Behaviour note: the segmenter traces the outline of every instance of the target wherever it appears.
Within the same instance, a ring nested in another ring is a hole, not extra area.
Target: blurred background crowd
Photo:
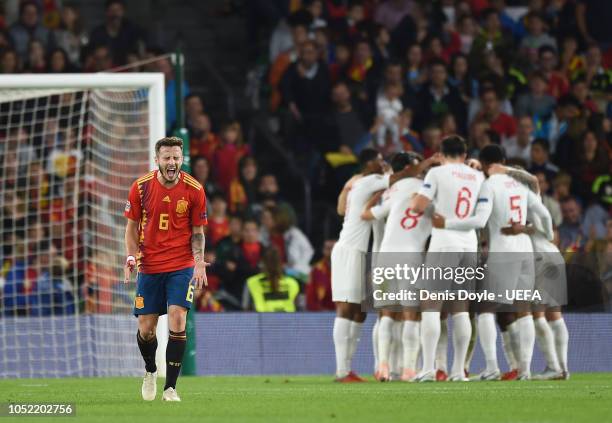
[[[579,252],[612,252],[612,180],[610,174],[612,150],[612,2],[593,0],[362,0],[253,0],[215,2],[214,15],[240,23],[241,42],[230,53],[239,64],[243,84],[233,89],[241,107],[237,114],[191,86],[214,85],[208,78],[190,74],[182,86],[193,176],[205,186],[208,200],[207,258],[211,263],[208,289],[197,298],[198,311],[271,310],[331,310],[330,253],[342,219],[336,215],[335,200],[344,183],[356,170],[356,156],[365,147],[377,148],[386,158],[399,151],[416,151],[427,157],[438,151],[443,136],[458,132],[468,140],[470,157],[477,157],[481,148],[492,143],[504,145],[510,164],[523,167],[538,177],[545,204],[553,216],[559,247],[564,254]],[[99,25],[89,25],[80,17],[81,2],[4,0],[0,22],[0,72],[9,73],[99,72],[112,70],[164,72],[166,84],[166,125],[169,133],[177,127],[176,78],[171,61],[146,23],[139,25],[128,18],[125,1],[106,1]],[[5,235],[3,278],[5,298],[13,297],[16,291],[35,291],[41,275],[28,275],[28,260],[15,264]],[[43,173],[51,151],[28,151],[27,131],[17,134],[4,133],[3,143],[13,147],[31,174]],[[68,266],[63,244],[37,243],[35,249],[59,248],[46,279],[65,273],[59,268]],[[111,275],[103,288],[80,283],[80,290],[96,298],[117,284]],[[53,238],[34,222],[21,225],[42,240]],[[610,281],[612,265],[604,260],[599,271]],[[110,312],[113,307],[86,306],[87,300],[83,306],[90,311]],[[198,40],[183,33],[183,43],[198,44]],[[77,284],[59,277],[58,284]]]

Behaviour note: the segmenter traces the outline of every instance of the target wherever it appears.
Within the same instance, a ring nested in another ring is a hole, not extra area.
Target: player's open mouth
[[[176,174],[176,168],[167,168],[167,170],[166,171],[169,179],[173,179]]]

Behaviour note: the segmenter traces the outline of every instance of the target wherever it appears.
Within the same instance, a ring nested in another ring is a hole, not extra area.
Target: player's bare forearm
[[[416,177],[422,174],[432,166],[435,164],[440,164],[442,156],[438,152],[427,159],[420,161],[419,164],[406,166],[405,168],[398,172],[393,173],[390,177],[390,186],[399,180],[410,177]]]
[[[196,263],[203,261],[204,259],[205,240],[203,228],[202,226],[193,227],[191,239],[192,254]]]
[[[427,208],[431,202],[432,201],[428,198],[420,194],[416,194],[418,195],[414,196],[411,202],[411,207],[413,212],[416,213],[424,213]]]
[[[138,241],[139,237],[138,228],[138,223],[130,219],[129,218],[126,226],[125,237],[125,247],[127,256],[136,256],[138,252]]]
[[[514,167],[509,167],[507,173],[511,177],[516,180],[526,185],[529,189],[537,194],[541,193],[540,192],[539,185],[537,177],[522,169],[512,168]]]
[[[205,241],[203,226],[193,226],[191,239],[192,251],[195,262],[194,273],[191,282],[195,282],[195,287],[197,290],[201,289],[203,285],[207,286],[206,266],[209,264],[204,261]]]

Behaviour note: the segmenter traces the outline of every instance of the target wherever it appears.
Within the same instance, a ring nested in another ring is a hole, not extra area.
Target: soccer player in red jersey
[[[204,260],[204,227],[207,223],[205,190],[192,176],[180,170],[183,160],[183,141],[176,137],[167,137],[158,141],[155,147],[157,170],[148,173],[135,181],[131,187],[124,214],[127,218],[125,240],[127,255],[125,266],[125,283],[129,283],[132,270],[138,269],[137,283],[134,312],[138,319],[137,343],[144,359],[146,371],[142,387],[142,396],[145,401],[155,400],[157,370],[155,362],[155,353],[157,348],[156,327],[159,315],[168,314],[169,337],[166,353],[167,374],[162,400],[169,401],[181,401],[175,389],[186,345],[186,315],[193,302],[194,292],[207,284],[206,269],[207,264]]]

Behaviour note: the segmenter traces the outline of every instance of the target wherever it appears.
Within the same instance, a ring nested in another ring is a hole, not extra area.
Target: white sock
[[[518,364],[512,348],[512,341],[510,332],[507,330],[502,332],[501,331],[502,339],[502,345],[505,357],[509,367],[509,370],[518,369]]]
[[[379,323],[378,346],[379,363],[389,364],[390,353],[392,340],[392,336],[393,326],[394,322],[392,318],[387,316],[382,316]]]
[[[458,376],[456,375],[464,376],[464,368],[467,351],[471,336],[471,322],[468,312],[453,313],[453,346],[454,352],[453,363],[451,371],[451,376]]]
[[[378,354],[378,331],[380,320],[378,316],[374,324],[372,332],[372,342],[374,358],[374,371],[376,372],[378,368],[379,363]]]
[[[534,320],[536,338],[538,345],[544,356],[547,363],[547,367],[556,371],[560,370],[557,354],[554,341],[554,335],[545,317],[543,316]]]
[[[402,334],[403,358],[403,368],[406,369],[416,370],[418,353],[420,346],[419,337],[420,339],[420,322],[406,320],[404,323]]]
[[[497,330],[493,313],[481,313],[478,317],[478,327],[480,344],[485,356],[486,364],[486,372],[489,373],[499,370],[497,358],[497,351],[496,347],[497,337]]]
[[[421,328],[421,339],[423,366],[422,371],[425,372],[434,371],[435,369],[434,365],[436,352],[436,348],[440,335],[441,328],[440,321],[440,312],[429,311],[422,313]]]
[[[363,324],[355,321],[351,321],[351,325],[349,331],[349,346],[347,360],[347,369],[350,371],[352,368],[352,359],[355,352],[357,348],[360,338],[361,331]]]
[[[435,368],[443,371],[447,374],[448,352],[448,319],[440,320],[440,334],[436,349]]]
[[[392,352],[390,356],[390,369],[391,373],[400,375],[402,367],[402,344],[401,340],[402,336],[403,322],[401,321],[394,321],[393,327],[391,349],[392,347]]]
[[[352,322],[346,318],[336,317],[334,321],[333,332],[333,336],[336,358],[336,376],[339,378],[346,376],[350,370],[347,366],[349,349],[350,327]]]
[[[465,365],[465,369],[468,373],[469,371],[476,347],[476,342],[478,337],[477,322],[477,317],[472,317],[471,322],[472,331],[468,348]]]
[[[521,354],[520,343],[519,326],[516,320],[506,327],[510,336],[510,347],[513,353],[516,363],[515,369],[519,369],[520,367]]]
[[[568,353],[568,348],[569,334],[565,322],[563,318],[549,322],[551,328],[554,335],[556,351],[558,356],[558,361],[562,370],[566,372],[568,371],[568,363],[567,359]]]
[[[516,322],[519,328],[520,352],[520,366],[521,374],[530,375],[530,371],[533,352],[535,341],[535,331],[534,322],[532,316],[528,315],[516,320]]]

